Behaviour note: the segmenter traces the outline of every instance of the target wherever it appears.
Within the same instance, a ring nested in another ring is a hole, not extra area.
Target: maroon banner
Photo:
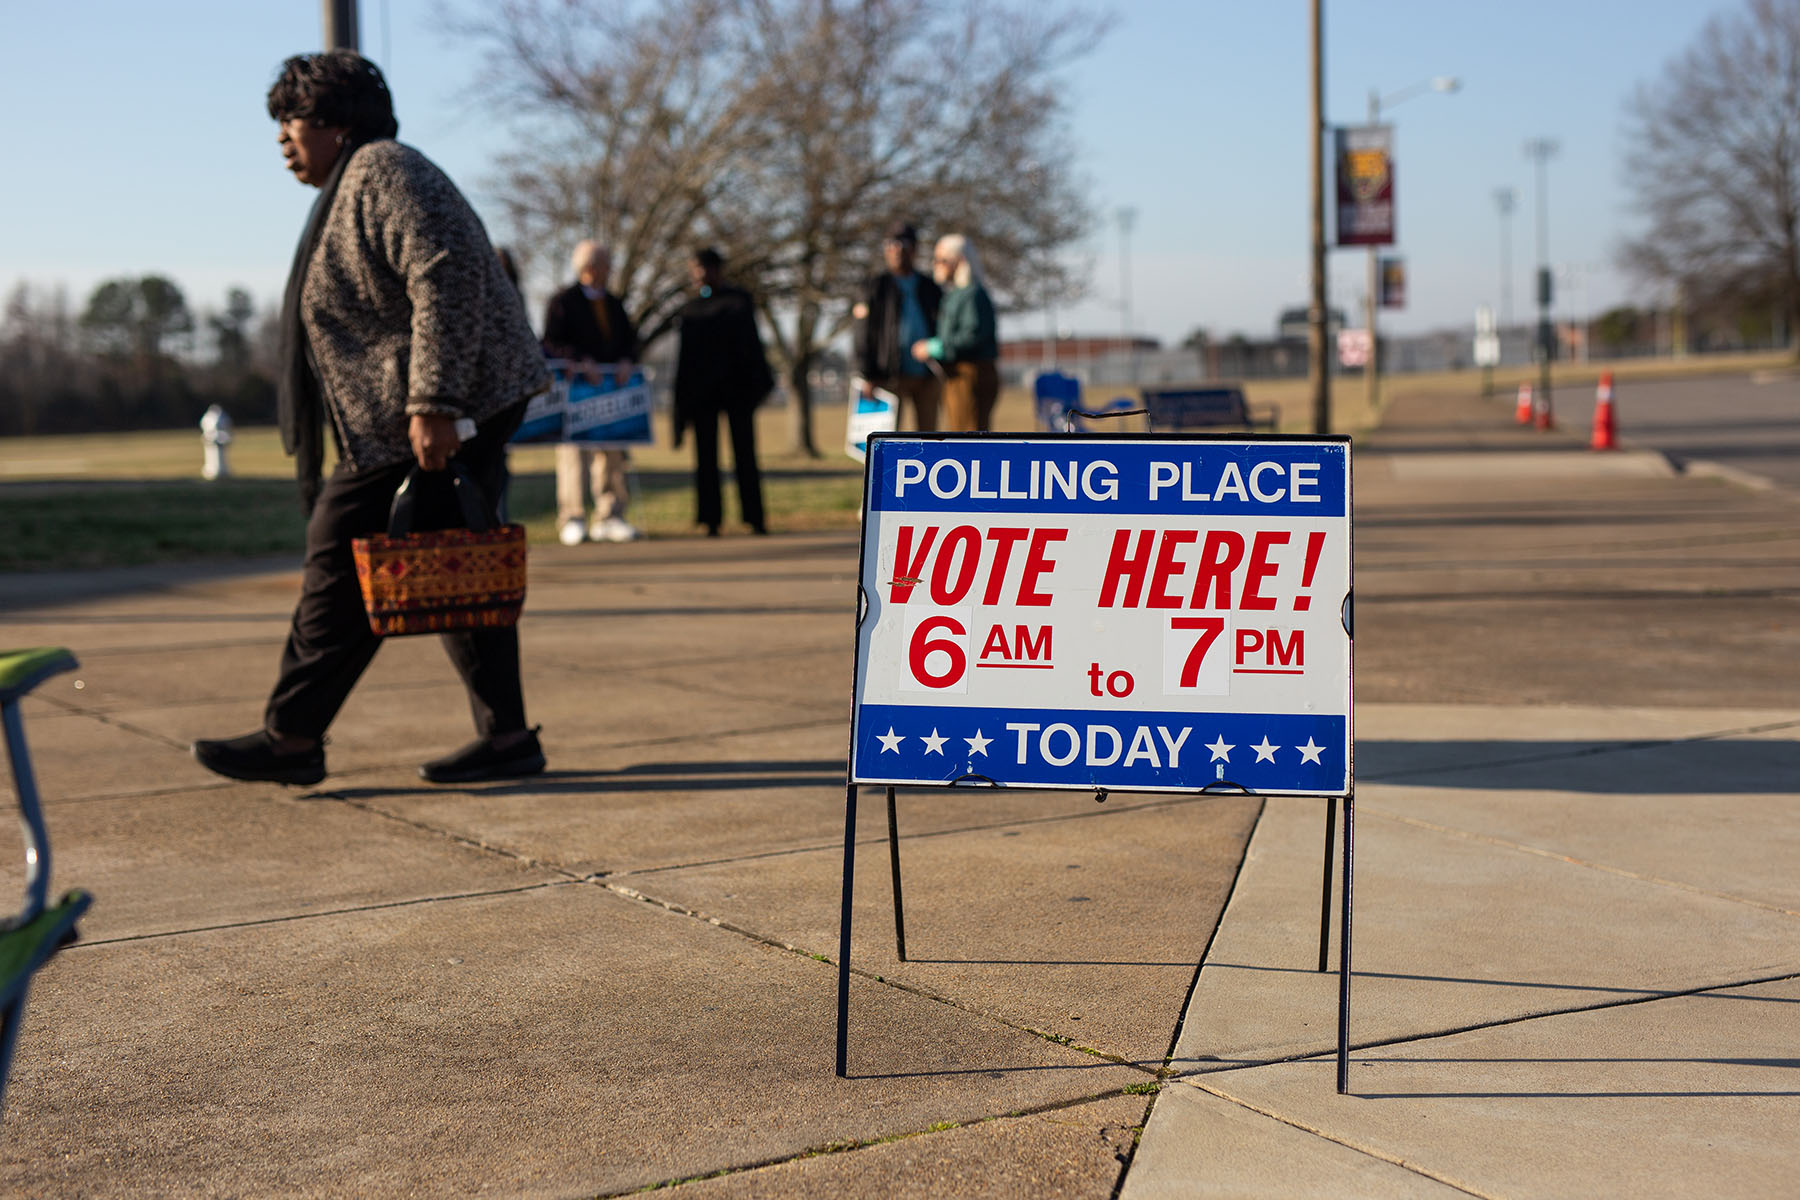
[[[1394,168],[1392,149],[1392,126],[1339,127],[1336,131],[1337,227],[1336,244],[1341,247],[1355,246],[1392,245],[1395,241]]]
[[[1379,261],[1380,306],[1384,308],[1403,309],[1406,303],[1406,273],[1405,260],[1397,257],[1383,257]]]

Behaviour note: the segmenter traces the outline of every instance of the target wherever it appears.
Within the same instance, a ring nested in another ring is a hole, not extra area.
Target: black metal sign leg
[[[1354,828],[1354,792],[1345,796],[1342,879],[1341,884],[1342,906],[1340,929],[1340,984],[1338,1030],[1337,1089],[1339,1094],[1347,1094],[1349,1090],[1348,1054],[1352,968],[1353,860]]]
[[[847,1047],[850,991],[850,968],[857,791],[855,784],[849,784],[846,793],[846,824],[840,928],[837,1025],[836,1036],[836,1075],[841,1078],[847,1077]]]
[[[886,794],[888,827],[895,925],[896,951],[898,960],[903,962],[907,959],[900,861],[898,846],[897,819],[895,788],[887,787]]]
[[[1337,797],[1329,797],[1328,802],[1327,820],[1325,828],[1324,849],[1323,859],[1318,971],[1323,974],[1328,968],[1328,956],[1335,843],[1337,820]]]

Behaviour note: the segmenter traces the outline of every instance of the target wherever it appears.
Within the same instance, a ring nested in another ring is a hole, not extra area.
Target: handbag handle
[[[461,463],[453,459],[448,464],[452,485],[468,529],[475,532],[489,531],[494,524],[478,488]],[[388,532],[389,536],[402,536],[412,531],[417,485],[423,469],[414,465],[396,491],[390,510]]]

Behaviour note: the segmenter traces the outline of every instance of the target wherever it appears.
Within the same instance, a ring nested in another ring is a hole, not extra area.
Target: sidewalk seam
[[[1351,1142],[1322,1130],[1190,1080],[1181,1080],[1186,1084],[1205,1094],[1302,1132],[1343,1147],[1354,1152],[1394,1166],[1482,1200],[1504,1200],[1499,1194],[1480,1190],[1394,1156]]]
[[[84,937],[66,947],[62,953],[75,953],[128,943],[215,932],[253,928],[462,900],[518,895],[536,891],[573,885],[576,880],[551,880],[515,887],[436,895],[237,921],[92,939]]]
[[[1250,846],[1267,810],[1267,798],[1264,797],[1248,837],[1244,838],[1225,901],[1221,908],[1190,980],[1177,1014],[1169,1045],[1163,1057],[1163,1064],[1158,1073],[1159,1079],[1167,1078],[1201,976],[1216,940],[1231,910],[1249,855]],[[1144,1132],[1148,1127],[1160,1095],[1160,1089],[1149,1097],[1141,1124],[1141,1130],[1121,1164],[1111,1195],[1110,1200],[1120,1200]]]

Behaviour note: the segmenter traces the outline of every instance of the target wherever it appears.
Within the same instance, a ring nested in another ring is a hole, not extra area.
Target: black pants
[[[265,728],[284,735],[321,738],[382,643],[371,631],[354,568],[351,541],[357,537],[386,531],[393,495],[413,465],[410,461],[362,471],[339,468],[326,480],[308,524],[302,590],[281,662],[280,674],[265,711]],[[511,626],[441,634],[446,651],[467,689],[476,728],[484,738],[526,729],[516,629]],[[524,413],[522,404],[489,419],[455,456],[491,503],[503,493],[506,477],[505,445]],[[414,527],[419,530],[461,527],[464,523],[445,471],[423,477]]]
[[[742,519],[754,529],[761,530],[766,526],[755,441],[754,408],[735,406],[722,411],[728,422],[732,446],[733,462]],[[719,410],[699,413],[694,422],[696,463],[695,480],[698,523],[716,528],[722,523],[723,509],[719,468]]]

